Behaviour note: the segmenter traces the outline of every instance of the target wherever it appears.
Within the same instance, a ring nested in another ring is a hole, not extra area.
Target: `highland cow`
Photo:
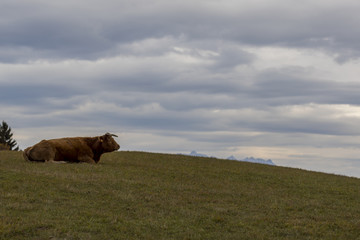
[[[46,162],[83,162],[90,163],[94,164],[99,162],[100,158],[103,153],[111,152],[119,149],[120,147],[113,138],[113,136],[117,137],[116,135],[107,133],[102,136],[92,137],[82,137],[64,138],[47,140],[43,140],[31,147],[26,148],[23,153],[24,159],[29,161]]]

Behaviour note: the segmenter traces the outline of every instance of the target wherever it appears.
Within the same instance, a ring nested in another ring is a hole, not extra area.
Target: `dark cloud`
[[[216,59],[215,57],[216,62],[215,66],[212,67],[216,69],[216,70],[225,69],[223,70],[228,70],[239,65],[249,64],[253,61],[255,57],[254,54],[251,54],[238,47],[224,47],[219,51],[219,55]]]
[[[354,27],[359,19],[358,14],[359,4],[349,0],[344,2],[337,2],[320,4],[304,3],[300,5],[275,1],[271,4],[238,2],[233,5],[203,1],[190,4],[186,2],[175,2],[171,4],[160,1],[135,1],[133,5],[122,1],[85,2],[81,1],[75,3],[66,1],[62,4],[37,1],[32,1],[20,6],[14,2],[6,1],[2,4],[2,23],[0,27],[0,47],[13,49],[24,47],[37,52],[36,56],[46,58],[62,58],[95,59],[118,54],[117,49],[119,45],[151,38],[161,38],[165,36],[172,36],[177,39],[184,35],[189,41],[197,41],[222,40],[251,45],[262,46],[286,46],[304,48],[316,48],[331,52],[340,61],[354,58],[359,56],[360,50],[358,41],[360,32]],[[226,55],[234,61],[222,59],[222,63],[226,65],[247,61],[246,54],[241,57],[233,51],[225,50],[221,53]],[[17,54],[13,56],[8,56],[8,61],[13,61]],[[28,58],[33,59],[29,53]]]
[[[12,85],[7,85],[3,84],[0,89],[0,101],[2,104],[17,105],[39,106],[39,105],[43,106],[48,104],[49,107],[53,107],[46,102],[50,98],[67,98],[76,94],[80,92],[73,89],[68,88],[65,86],[58,86],[49,84],[49,85],[44,84],[38,85],[34,84]],[[38,110],[42,110],[39,107]]]

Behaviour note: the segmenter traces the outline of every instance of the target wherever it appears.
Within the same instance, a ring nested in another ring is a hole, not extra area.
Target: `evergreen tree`
[[[2,144],[9,147],[9,150],[19,151],[19,147],[17,145],[16,147],[17,143],[13,138],[12,140],[13,133],[11,133],[11,129],[5,121],[4,120],[0,126],[0,144]]]

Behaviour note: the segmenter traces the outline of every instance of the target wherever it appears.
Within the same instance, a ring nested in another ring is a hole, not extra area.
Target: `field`
[[[21,152],[0,151],[0,239],[360,239],[360,179],[287,168],[206,158],[138,152],[118,152],[104,155],[98,165],[78,164],[32,163],[23,161]]]

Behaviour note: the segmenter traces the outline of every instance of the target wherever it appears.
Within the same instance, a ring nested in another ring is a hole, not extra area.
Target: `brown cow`
[[[107,152],[111,152],[119,149],[120,147],[113,138],[113,136],[117,137],[116,135],[107,133],[102,136],[92,137],[82,137],[64,138],[47,140],[43,140],[31,147],[26,148],[23,153],[24,159],[30,161],[46,162],[50,161],[81,162],[94,163],[92,164],[98,163],[102,154]]]

